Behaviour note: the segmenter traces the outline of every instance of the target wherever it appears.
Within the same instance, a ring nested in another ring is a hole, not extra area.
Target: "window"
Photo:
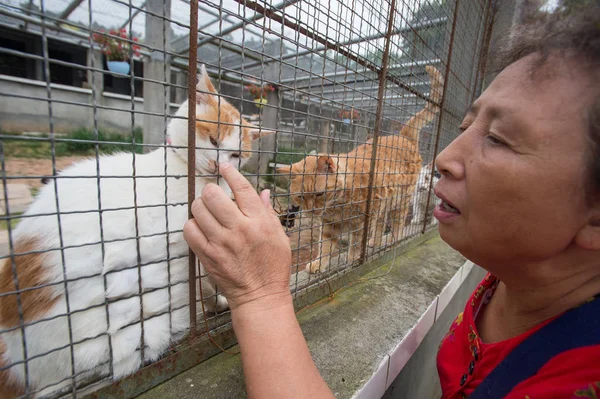
[[[103,55],[103,66],[105,71],[104,76],[104,91],[112,93],[130,96],[131,94],[131,77],[118,77],[109,72],[106,59]],[[134,60],[133,71],[136,78],[143,78],[143,62]],[[134,97],[143,97],[143,82],[138,79],[134,79]]]
[[[0,74],[29,79],[36,79],[36,70],[38,61],[20,56],[1,52],[0,55]],[[11,50],[15,50],[20,52],[37,54],[36,47],[41,48],[41,42],[37,36],[16,32],[10,30],[0,29],[0,47]]]
[[[86,69],[58,64],[51,60],[58,60],[80,65],[86,67],[87,48],[54,39],[48,38],[48,47],[50,78],[51,83],[55,83],[82,88],[87,79]],[[0,53],[0,74],[35,80],[46,81],[43,60],[12,54]],[[43,55],[41,36],[9,29],[0,29],[0,47],[25,53],[39,56]]]
[[[50,60],[57,60],[86,66],[86,61],[87,49],[85,48],[58,41],[50,39],[48,41],[48,51]],[[50,72],[50,79],[51,83],[55,83],[77,87],[83,87],[83,83],[87,81],[87,74],[85,69],[50,62],[49,66]]]

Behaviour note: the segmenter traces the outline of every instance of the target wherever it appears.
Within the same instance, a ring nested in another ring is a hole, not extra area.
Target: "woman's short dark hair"
[[[589,181],[588,188],[590,200],[594,202],[600,198],[600,86],[597,79],[600,75],[600,1],[596,0],[580,1],[580,6],[560,7],[553,13],[544,18],[526,25],[518,26],[498,53],[494,65],[497,72],[518,60],[533,53],[541,55],[533,65],[532,73],[544,64],[550,54],[572,58],[579,64],[584,72],[590,76],[590,80],[597,90],[594,98],[588,106],[587,116],[589,128],[590,147],[588,159],[589,169]]]

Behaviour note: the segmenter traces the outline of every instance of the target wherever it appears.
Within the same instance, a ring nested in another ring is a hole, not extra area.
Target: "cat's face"
[[[315,215],[319,216],[323,214],[326,204],[335,197],[335,191],[342,188],[340,184],[337,180],[337,166],[333,158],[326,156],[309,156],[292,165],[277,168],[277,172],[281,174],[291,174],[290,189],[290,202],[294,205],[306,210],[314,210]]]
[[[433,173],[433,179],[431,187],[435,186],[435,185],[439,180],[441,176],[439,172],[435,168],[433,162],[423,166],[420,171],[416,186],[416,192],[424,192],[429,191],[430,183]]]
[[[196,169],[203,174],[216,174],[218,163],[229,163],[238,169],[246,163],[252,154],[252,141],[260,137],[275,132],[262,130],[242,118],[238,110],[231,105],[225,98],[219,96],[203,65],[198,80],[196,99]],[[169,128],[169,134],[173,145],[187,147],[187,120],[179,119],[174,119]],[[188,105],[186,101],[177,112],[177,116],[188,117]],[[177,149],[180,154],[187,153],[187,149]]]

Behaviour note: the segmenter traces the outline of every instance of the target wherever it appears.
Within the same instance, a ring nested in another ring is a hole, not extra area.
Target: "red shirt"
[[[444,399],[462,399],[468,397],[490,372],[523,340],[552,320],[548,320],[523,334],[501,342],[486,344],[479,337],[475,322],[477,315],[492,295],[498,283],[495,277],[488,274],[471,296],[463,312],[458,315],[440,345],[437,360],[438,371]],[[566,399],[587,398],[600,399],[600,345],[594,345],[565,352],[553,358],[539,370],[536,375],[518,384],[505,398],[512,399]]]

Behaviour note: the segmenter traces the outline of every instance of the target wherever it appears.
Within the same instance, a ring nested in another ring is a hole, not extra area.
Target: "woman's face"
[[[575,71],[577,66],[552,57],[531,77],[530,64],[534,58],[530,55],[516,62],[504,70],[473,105],[460,127],[462,134],[437,157],[436,164],[443,177],[435,187],[436,195],[457,209],[459,213],[455,213],[443,204],[435,210],[441,236],[447,243],[474,262],[481,265],[504,264],[508,262],[534,262],[552,258],[572,245],[576,235],[588,223],[590,211],[585,198],[586,133],[585,111],[591,94],[589,81]]]

